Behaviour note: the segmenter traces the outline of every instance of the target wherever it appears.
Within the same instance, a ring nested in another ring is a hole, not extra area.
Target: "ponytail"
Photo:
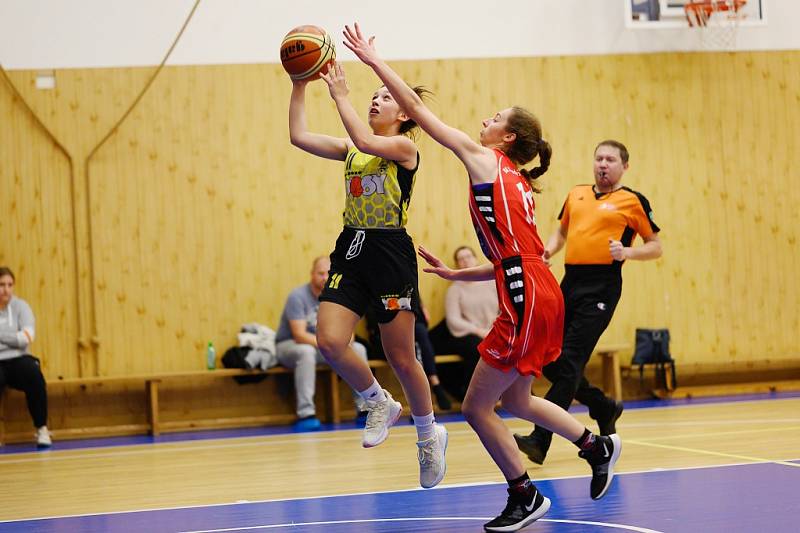
[[[510,159],[520,166],[527,164],[538,155],[541,165],[529,170],[521,168],[520,173],[526,178],[535,193],[541,192],[541,188],[534,182],[549,169],[552,153],[552,149],[549,143],[542,138],[542,129],[539,120],[527,110],[514,105],[508,119],[508,131],[516,134],[515,140],[506,149],[506,153]]]

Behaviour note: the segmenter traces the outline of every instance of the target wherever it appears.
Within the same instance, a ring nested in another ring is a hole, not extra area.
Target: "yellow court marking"
[[[627,439],[624,443],[637,444],[643,446],[647,446],[665,449],[722,457],[739,459],[759,463],[771,463],[800,468],[800,464],[777,460],[734,454],[691,448],[661,444],[638,440]]]

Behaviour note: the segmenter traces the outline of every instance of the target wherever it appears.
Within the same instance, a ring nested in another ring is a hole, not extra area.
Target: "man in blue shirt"
[[[292,290],[287,298],[276,335],[276,352],[280,364],[288,368],[294,368],[294,379],[297,401],[297,411],[298,420],[294,426],[299,430],[310,431],[320,429],[320,422],[315,413],[314,395],[315,389],[316,365],[325,361],[317,346],[316,331],[319,302],[318,298],[328,279],[330,261],[327,256],[320,256],[313,261],[310,282]],[[350,346],[354,353],[365,361],[367,360],[366,348],[358,342],[351,342]],[[366,410],[363,400],[355,394],[356,409],[359,413]]]

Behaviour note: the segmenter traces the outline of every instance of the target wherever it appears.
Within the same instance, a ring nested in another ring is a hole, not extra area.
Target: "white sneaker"
[[[37,448],[48,448],[52,446],[52,442],[50,433],[46,426],[42,426],[36,430],[35,436],[36,440]]]
[[[382,401],[367,401],[366,405],[368,413],[363,434],[362,445],[366,448],[370,448],[378,445],[385,441],[388,436],[388,429],[397,422],[402,412],[402,405],[398,402],[394,400],[389,392],[385,390],[386,400]]]
[[[420,466],[420,485],[424,488],[432,488],[442,481],[446,472],[446,466],[445,455],[448,442],[448,433],[445,427],[439,424],[435,424],[434,429],[434,436],[426,440],[417,442],[418,450],[418,458]]]

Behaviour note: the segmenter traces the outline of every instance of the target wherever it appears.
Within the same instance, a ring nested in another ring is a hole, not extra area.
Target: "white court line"
[[[494,517],[405,517],[403,518],[368,519],[310,522],[298,522],[230,528],[207,530],[184,531],[180,533],[217,533],[235,531],[243,531],[257,529],[269,529],[308,526],[318,526],[344,524],[372,523],[430,521],[488,521]],[[539,519],[538,522],[545,522],[587,525],[632,531],[640,533],[664,533],[657,530],[635,526],[600,522],[560,519]]]
[[[273,503],[292,501],[328,499],[342,497],[365,496],[411,492],[420,491],[425,492],[455,488],[498,485],[506,486],[506,481],[496,482],[477,482],[453,484],[441,484],[431,489],[413,488],[337,494],[332,495],[310,496],[261,500],[241,501],[222,503],[139,509],[109,512],[50,516],[25,518],[1,521],[0,524],[29,521],[49,520],[98,516],[107,516],[121,514],[156,512],[189,509],[197,509],[227,506]],[[776,461],[752,461],[714,465],[708,465],[670,468],[654,468],[636,471],[624,472],[615,472],[614,476],[623,476],[661,472],[673,472],[690,470],[724,468],[762,464],[772,464]],[[589,474],[543,478],[537,478],[536,481],[553,481],[586,478]],[[787,459],[786,461],[800,461],[800,457],[795,459]]]
[[[199,440],[197,445],[188,446],[184,443],[152,443],[129,445],[135,449],[118,450],[112,447],[100,448],[100,452],[83,452],[91,449],[35,451],[28,453],[4,456],[0,454],[0,466],[14,464],[93,459],[112,459],[118,457],[178,452],[233,449],[257,446],[275,446],[289,444],[301,444],[308,441],[321,442],[348,442],[353,440],[353,436],[332,436],[336,431],[314,433],[313,437],[303,438],[298,436],[277,438],[270,436],[232,437],[225,439],[214,439],[218,444],[207,444]],[[625,423],[623,427],[630,428],[693,426],[708,426],[715,425],[730,426],[735,420],[706,421],[690,422]],[[735,419],[736,424],[765,425],[777,423],[800,423],[800,418],[780,419],[744,419]],[[734,432],[735,434],[752,432],[781,431],[786,429],[779,427],[759,429],[744,429]],[[450,435],[475,434],[469,427],[462,429],[448,429]],[[508,424],[511,431],[530,427],[530,423],[520,424]],[[641,440],[654,440],[665,439],[670,437],[648,437]],[[244,439],[248,442],[223,442],[233,440],[240,441]],[[454,424],[465,424],[459,421]],[[321,435],[327,438],[320,439]]]
[[[193,451],[231,449],[252,446],[272,446],[290,443],[301,443],[307,440],[319,441],[322,436],[326,442],[350,441],[353,436],[329,437],[335,433],[363,431],[359,428],[326,430],[309,434],[297,434],[281,435],[279,439],[272,435],[267,435],[198,440],[193,443],[247,440],[249,442],[228,442],[217,444],[198,444],[189,446],[184,443],[163,443],[159,442],[125,445],[126,450],[100,453],[82,453],[83,450],[95,448],[22,452],[22,458],[6,459],[4,455],[0,455],[0,465],[34,462],[95,458],[107,458],[177,451]],[[734,422],[738,424],[765,424],[783,422],[798,423],[800,419],[768,419],[761,418],[754,420],[735,419],[689,422],[631,423],[624,426],[631,427],[662,427],[674,425],[728,425]],[[770,399],[725,402],[690,405],[638,407],[629,411],[657,409],[702,408],[732,403],[741,404],[748,403],[798,401],[797,397],[796,398]],[[529,426],[529,422],[514,418],[504,418],[512,430]],[[473,434],[472,429],[466,428],[462,430],[449,430],[450,434]],[[465,423],[459,420],[446,425]],[[411,426],[400,426],[396,429],[411,428]],[[111,447],[98,447],[104,450],[111,450]],[[782,428],[775,428],[776,432]]]

